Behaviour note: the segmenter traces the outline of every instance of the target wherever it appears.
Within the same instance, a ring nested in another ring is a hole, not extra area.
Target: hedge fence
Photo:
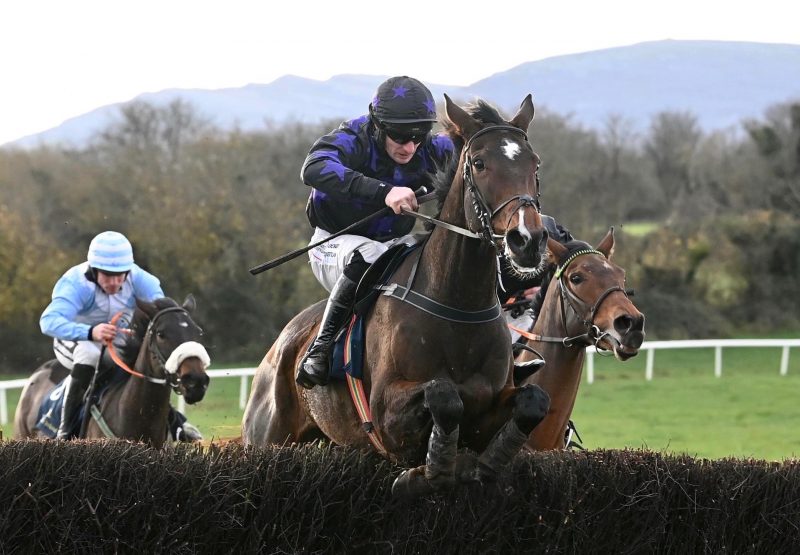
[[[465,487],[408,503],[391,498],[391,484],[402,469],[369,453],[325,445],[247,449],[235,444],[205,448],[184,446],[157,451],[140,444],[121,442],[7,442],[0,444],[0,553],[393,553],[735,553],[791,553],[800,545],[800,465],[799,461],[709,460],[637,450],[536,453],[518,456],[496,485]]]

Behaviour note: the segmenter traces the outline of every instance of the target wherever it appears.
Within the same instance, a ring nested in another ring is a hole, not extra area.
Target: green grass
[[[644,447],[651,450],[687,454],[703,458],[749,457],[777,460],[800,457],[800,410],[797,405],[800,394],[800,351],[791,349],[788,376],[779,376],[780,348],[723,348],[722,377],[714,377],[714,349],[696,349],[655,351],[653,381],[645,381],[645,353],[625,363],[595,356],[595,383],[581,383],[573,418],[587,448],[607,448]]]
[[[586,448],[640,448],[714,459],[729,457],[749,457],[772,460],[800,457],[800,349],[791,349],[788,376],[779,376],[780,348],[724,348],[722,378],[714,378],[714,349],[656,350],[653,381],[645,381],[645,353],[623,364],[610,358],[595,356],[595,383],[589,384],[583,378],[573,416]],[[239,437],[243,410],[238,407],[240,378],[213,379],[205,399],[197,405],[186,407],[187,417],[210,439]],[[13,420],[13,413],[19,394],[18,390],[8,392],[9,419]],[[12,427],[12,423],[2,426],[4,438],[11,437]]]

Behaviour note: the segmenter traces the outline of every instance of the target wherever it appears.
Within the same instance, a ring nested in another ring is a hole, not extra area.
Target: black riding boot
[[[67,439],[72,428],[95,370],[94,366],[83,364],[74,364],[70,379],[65,389],[61,420],[57,434],[55,439]]]
[[[333,288],[326,306],[321,324],[314,342],[298,368],[296,382],[306,389],[310,389],[317,385],[327,385],[330,367],[329,360],[329,355],[336,336],[351,314],[356,290],[358,283],[343,273],[339,278]]]

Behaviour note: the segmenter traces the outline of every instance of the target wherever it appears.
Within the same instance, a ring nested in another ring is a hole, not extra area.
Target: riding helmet
[[[418,80],[407,76],[396,76],[388,79],[379,86],[369,107],[369,111],[377,128],[394,127],[401,127],[408,133],[428,133],[436,119],[436,106],[430,90]]]
[[[134,264],[133,251],[131,244],[123,234],[113,231],[104,231],[96,236],[91,242],[89,248],[87,256],[87,260],[90,266],[95,269],[111,273],[120,273],[130,271]]]

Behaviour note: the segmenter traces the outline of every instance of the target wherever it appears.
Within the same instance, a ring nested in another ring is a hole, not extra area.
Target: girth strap
[[[467,311],[447,306],[398,284],[397,283],[376,287],[383,291],[383,295],[396,298],[432,315],[452,322],[465,323],[485,323],[497,319],[502,314],[499,299],[493,307],[476,311]]]

